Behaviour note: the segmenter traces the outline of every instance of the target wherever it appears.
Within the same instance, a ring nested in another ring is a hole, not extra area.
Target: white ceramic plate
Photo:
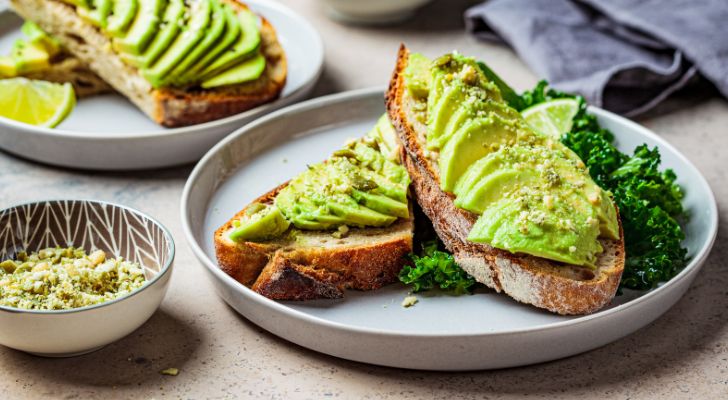
[[[614,131],[621,150],[627,151],[644,142],[660,148],[665,166],[676,171],[686,192],[684,203],[691,215],[686,242],[692,262],[677,276],[651,292],[631,292],[618,297],[605,309],[592,315],[577,317],[558,316],[517,302],[505,295],[489,292],[457,297],[433,294],[421,294],[417,305],[407,310],[400,305],[408,290],[403,285],[394,284],[373,292],[347,292],[344,300],[322,300],[303,302],[276,302],[258,295],[220,271],[216,264],[213,243],[213,232],[247,203],[303,170],[306,164],[321,161],[349,138],[364,135],[384,110],[382,89],[369,89],[320,98],[287,108],[260,119],[231,135],[217,145],[200,161],[187,182],[182,198],[182,217],[186,236],[223,299],[248,319],[277,335],[300,345],[335,356],[380,365],[431,370],[463,370],[510,367],[547,361],[594,349],[631,333],[651,322],[673,305],[688,288],[712,246],[717,229],[717,210],[713,195],[706,181],[692,164],[658,136],[633,122],[599,109],[592,109],[603,126]]]
[[[0,148],[20,156],[45,163],[69,167],[106,170],[154,168],[189,163],[197,160],[218,141],[226,135],[263,114],[302,99],[310,92],[319,76],[323,65],[324,53],[322,42],[316,30],[303,18],[278,3],[264,0],[245,0],[251,9],[270,20],[288,57],[288,79],[280,99],[273,102],[227,118],[182,128],[165,128],[156,124],[122,96],[117,94],[102,95],[80,100],[70,116],[54,129],[39,128],[0,117]],[[10,11],[2,11],[0,3],[0,54],[6,54],[15,39],[22,36],[19,29],[23,21]]]

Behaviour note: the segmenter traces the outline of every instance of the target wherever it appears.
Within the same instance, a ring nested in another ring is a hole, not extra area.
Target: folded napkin
[[[704,79],[709,80],[724,96],[728,97],[728,0],[491,0],[466,10],[465,14],[466,28],[477,37],[486,40],[501,39],[508,43],[537,74],[549,80],[551,85],[561,90],[580,93],[592,104],[626,115],[634,115],[647,111],[676,91]]]

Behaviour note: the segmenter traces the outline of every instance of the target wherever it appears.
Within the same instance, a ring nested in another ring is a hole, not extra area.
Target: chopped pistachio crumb
[[[179,373],[180,372],[178,368],[168,368],[160,371],[160,374],[164,375],[173,376],[177,376]]]
[[[14,260],[5,260],[0,263],[0,305],[24,309],[51,310],[72,309],[101,303],[124,296],[142,287],[146,281],[143,269],[139,264],[127,261],[122,258],[108,258],[105,252],[96,250],[87,255],[84,249],[68,248],[47,248],[31,254],[21,251],[16,254]]]
[[[417,301],[419,301],[417,297],[410,295],[406,297],[405,297],[402,303],[402,306],[406,308],[412,307],[413,306],[419,302]]]
[[[346,225],[342,225],[337,228],[337,230],[332,233],[332,236],[338,239],[339,239],[343,238],[347,236],[349,231],[349,227]]]

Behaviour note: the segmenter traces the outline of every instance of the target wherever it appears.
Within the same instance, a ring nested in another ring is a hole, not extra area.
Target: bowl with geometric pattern
[[[30,309],[13,307],[0,304],[0,344],[12,348],[41,356],[62,357],[84,354],[101,348],[131,333],[147,321],[160,306],[169,285],[176,248],[171,233],[161,224],[146,214],[122,205],[92,200],[49,200],[18,205],[0,211],[0,261],[17,259],[22,252],[36,252],[49,248],[72,248],[82,249],[89,254],[100,251],[114,259],[121,259],[140,265],[143,271],[135,270],[140,281],[144,274],[143,285],[119,297],[95,304],[69,309]],[[10,275],[0,270],[0,296],[9,296],[10,289],[4,291],[3,286],[9,287]],[[117,270],[102,273],[122,275]]]

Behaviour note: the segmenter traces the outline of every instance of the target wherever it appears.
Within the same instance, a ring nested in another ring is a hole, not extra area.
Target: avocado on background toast
[[[265,18],[254,16],[245,5],[233,0],[201,0],[192,2],[152,0],[148,1],[130,0],[99,1],[92,3],[55,0],[11,0],[11,7],[25,19],[34,22],[59,41],[63,48],[115,90],[126,97],[158,124],[170,127],[198,124],[236,114],[276,99],[285,85],[287,70],[286,58],[273,27]]]

